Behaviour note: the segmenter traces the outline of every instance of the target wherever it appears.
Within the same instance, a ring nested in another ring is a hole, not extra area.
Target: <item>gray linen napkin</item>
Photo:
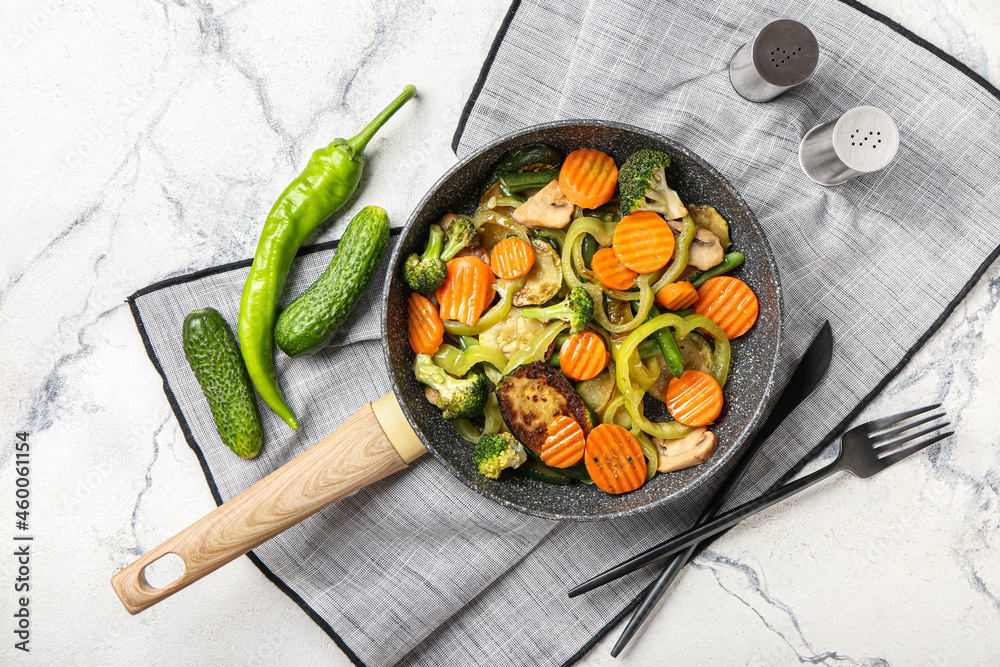
[[[1000,185],[1000,94],[970,71],[870,10],[834,0],[765,0],[749,3],[680,0],[660,6],[629,0],[522,0],[513,3],[455,135],[455,152],[464,157],[491,139],[536,122],[564,118],[606,118],[653,129],[683,144],[709,161],[745,196],[768,234],[780,268],[787,318],[782,379],[824,318],[832,322],[837,345],[828,380],[771,438],[739,500],[754,496],[786,473],[834,428],[851,420],[937,327],[997,254],[996,194]],[[300,605],[357,664],[556,665],[574,661],[617,619],[653,576],[652,570],[571,601],[564,596],[567,586],[688,526],[707,500],[707,491],[664,510],[613,522],[561,523],[521,515],[473,494],[428,456],[407,470],[354,495],[260,546],[250,557],[269,578]],[[217,502],[227,500],[331,431],[360,405],[391,390],[378,339],[380,274],[334,346],[314,358],[292,362],[279,354],[278,373],[305,427],[295,435],[263,408],[267,445],[257,461],[237,461],[215,435],[210,414],[180,349],[180,325],[187,311],[211,304],[234,324],[248,261],[152,285],[129,298],[139,328],[186,438],[198,454]],[[813,184],[798,169],[796,145],[807,129],[861,103],[884,107],[900,125],[902,149],[891,168],[832,190]],[[747,103],[731,89],[726,71],[731,54],[763,25],[780,17],[801,20],[815,31],[823,53],[812,81],[767,105]],[[285,291],[296,295],[324,269],[333,245],[326,243],[303,252]]]

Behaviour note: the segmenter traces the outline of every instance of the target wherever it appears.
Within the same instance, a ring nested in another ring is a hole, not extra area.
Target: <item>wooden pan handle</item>
[[[129,613],[136,614],[166,598],[345,496],[406,467],[408,463],[427,451],[406,420],[394,395],[390,394],[375,402],[366,404],[323,440],[117,573],[111,578],[111,585]],[[144,571],[147,566],[170,552],[183,558],[185,569],[183,575],[162,588],[154,588],[147,582]]]

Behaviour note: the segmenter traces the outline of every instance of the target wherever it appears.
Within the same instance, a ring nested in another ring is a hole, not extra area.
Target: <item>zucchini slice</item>
[[[538,361],[520,366],[503,378],[496,389],[502,417],[510,430],[522,443],[536,453],[541,453],[549,425],[558,415],[567,415],[575,419],[581,426],[586,437],[598,422],[596,417],[572,387],[564,375],[543,361]]]
[[[516,469],[518,473],[529,479],[555,485],[566,486],[572,484],[574,480],[556,469],[547,466],[535,459],[530,459],[524,464],[523,464]]]
[[[560,258],[551,245],[540,239],[531,239],[531,243],[535,253],[535,262],[531,269],[526,276],[525,285],[513,296],[513,305],[519,307],[535,305],[542,305],[557,295],[563,283],[563,278]]]

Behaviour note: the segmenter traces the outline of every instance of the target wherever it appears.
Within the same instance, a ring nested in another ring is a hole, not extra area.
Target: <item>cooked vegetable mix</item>
[[[527,479],[560,486],[582,481],[613,494],[633,492],[655,477],[705,462],[718,446],[710,427],[722,415],[731,360],[730,340],[746,334],[756,321],[760,307],[749,284],[726,274],[740,268],[745,256],[734,250],[728,223],[711,204],[686,204],[668,182],[670,156],[655,150],[637,150],[619,167],[607,153],[584,147],[564,155],[554,147],[534,143],[503,155],[483,186],[480,203],[470,217],[450,213],[428,229],[427,251],[410,257],[403,271],[412,289],[407,313],[417,379],[427,386],[427,397],[471,444],[469,453],[481,475],[497,480],[509,468]]]

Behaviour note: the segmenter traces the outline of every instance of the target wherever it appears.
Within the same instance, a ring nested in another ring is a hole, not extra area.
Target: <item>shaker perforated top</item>
[[[833,132],[833,143],[837,154],[847,167],[859,172],[868,173],[884,168],[894,159],[899,145],[899,132],[896,124],[885,110],[870,106],[859,106],[844,113],[835,125]]]
[[[813,72],[818,62],[819,50],[817,41],[811,30],[801,23],[791,20],[778,20],[767,25],[758,34],[753,44],[752,51],[753,63],[759,75],[769,84],[782,87],[791,87],[804,82]]]

